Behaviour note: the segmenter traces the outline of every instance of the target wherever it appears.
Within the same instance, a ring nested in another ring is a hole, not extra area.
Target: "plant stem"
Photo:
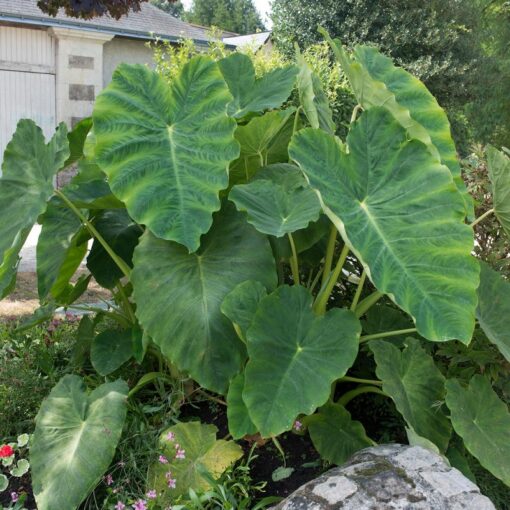
[[[417,328],[409,328],[407,329],[397,330],[385,332],[362,336],[360,339],[360,343],[362,343],[371,340],[384,338],[417,332]]]
[[[94,226],[68,198],[59,190],[55,189],[55,194],[60,197],[75,214],[89,231],[103,247],[125,276],[129,279],[131,270],[127,264],[116,254]]]
[[[362,108],[360,104],[357,104],[354,108],[351,116],[350,123],[351,124],[355,122],[357,117],[357,115],[360,109]]]
[[[131,304],[120,281],[118,281],[116,285],[116,286],[118,290],[118,295],[120,296],[121,300],[124,305],[125,311],[128,315],[130,318],[132,323],[135,324],[136,322],[136,318]]]
[[[295,114],[294,122],[293,127],[293,136],[297,131],[297,129],[299,121],[299,116],[302,109],[302,106],[299,106],[296,111]]]
[[[286,466],[286,458],[285,453],[277,437],[273,436],[272,435],[271,439],[277,449],[281,455],[283,460],[284,466],[285,468]]]
[[[323,315],[326,311],[326,307],[330,296],[333,289],[336,284],[348,255],[349,251],[347,244],[345,244],[340,255],[339,259],[331,276],[326,286],[317,297],[314,307],[315,311],[320,315]]]
[[[292,252],[292,256],[290,260],[291,269],[295,285],[299,285],[300,281],[299,266],[298,257],[295,245],[294,240],[291,233],[288,233],[288,237],[290,244]]]
[[[470,226],[473,227],[475,226],[482,221],[487,217],[493,213],[494,213],[494,208],[492,208],[490,209],[484,213],[474,221],[472,222]]]
[[[310,292],[313,292],[314,289],[317,284],[322,273],[323,273],[324,267],[323,267],[321,268],[320,268],[310,286],[309,285]]]
[[[348,382],[364,384],[379,386],[382,386],[382,381],[376,380],[372,380],[364,379],[348,376],[344,376],[337,381],[341,383],[344,382]]]
[[[353,301],[350,308],[351,311],[355,311],[356,308],[362,292],[365,281],[367,275],[365,270],[363,270],[363,271],[360,278]]]
[[[358,319],[363,315],[385,295],[379,291],[375,291],[359,303],[354,311]]]
[[[360,395],[366,393],[374,393],[379,394],[385,396],[389,396],[380,389],[380,388],[373,386],[366,385],[368,386],[361,386],[350,391],[345,393],[337,402],[339,404],[345,407],[351,400]]]
[[[227,403],[225,401],[211,395],[201,389],[198,389],[197,392],[210,400],[220,404],[224,406],[227,406]]]
[[[324,270],[322,280],[322,287],[325,287],[327,281],[330,275],[331,271],[332,265],[335,249],[337,233],[336,227],[332,223],[328,242],[326,254],[324,266]]]

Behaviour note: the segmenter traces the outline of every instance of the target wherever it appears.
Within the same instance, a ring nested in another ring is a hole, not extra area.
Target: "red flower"
[[[6,458],[11,456],[15,453],[14,450],[11,446],[7,445],[3,445],[1,446],[0,447],[0,458]]]

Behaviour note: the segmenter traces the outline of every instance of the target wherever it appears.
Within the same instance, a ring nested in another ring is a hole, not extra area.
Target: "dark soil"
[[[27,474],[21,478],[9,477],[9,486],[7,490],[3,492],[0,492],[0,505],[7,506],[12,503],[11,494],[12,492],[16,492],[20,497],[24,494],[26,498],[24,502],[25,509],[36,510],[36,504],[32,493],[31,482],[29,474]]]

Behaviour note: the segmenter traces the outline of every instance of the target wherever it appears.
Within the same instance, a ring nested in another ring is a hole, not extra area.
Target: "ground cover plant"
[[[398,410],[410,443],[425,445],[443,454],[468,475],[471,456],[503,483],[510,485],[509,437],[510,419],[505,388],[495,382],[510,358],[509,315],[510,285],[502,275],[474,257],[474,228],[493,214],[507,235],[509,231],[510,160],[505,152],[490,148],[488,164],[493,205],[476,219],[474,203],[464,184],[446,114],[422,83],[371,47],[359,46],[350,54],[323,32],[356,98],[347,135],[341,139],[319,77],[298,53],[297,61],[257,75],[250,57],[236,52],[217,59],[195,55],[168,79],[142,66],[121,65],[97,100],[92,118],[84,120],[70,132],[62,124],[48,143],[32,120],[22,120],[5,152],[0,183],[0,225],[0,293],[5,297],[15,285],[19,251],[36,220],[43,225],[37,249],[38,292],[42,307],[20,327],[27,328],[51,317],[57,306],[69,307],[85,290],[92,277],[113,295],[105,307],[79,305],[87,313],[78,327],[74,352],[77,362],[88,358],[95,372],[64,374],[40,407],[29,451],[35,499],[40,510],[77,509],[108,472],[122,445],[122,434],[147,386],[156,386],[162,400],[176,381],[187,381],[178,388],[184,397],[197,391],[227,407],[229,438],[212,425],[195,421],[162,423],[147,470],[146,498],[129,502],[135,508],[165,509],[169,504],[198,509],[240,496],[229,479],[243,452],[237,440],[271,441],[281,451],[281,436],[291,431],[308,436],[323,460],[340,465],[356,450],[375,444],[375,436],[351,415],[355,403],[369,396],[386,399]],[[55,174],[75,163],[79,174],[62,190],[52,186]],[[86,255],[89,273],[68,283]],[[463,370],[462,359],[470,357],[488,369]],[[145,373],[132,370],[135,363],[147,368]],[[299,103],[288,102],[295,88]],[[480,361],[487,348],[494,354]],[[129,503],[117,500],[117,510]],[[87,241],[94,240],[87,256]]]

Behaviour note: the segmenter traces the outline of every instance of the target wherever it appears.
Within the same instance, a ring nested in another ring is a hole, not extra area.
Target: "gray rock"
[[[488,498],[480,494],[478,487],[455,468],[450,467],[442,457],[421,447],[401,445],[384,445],[360,450],[345,465],[331,470],[300,488],[272,510],[464,510],[495,510],[494,506]]]

